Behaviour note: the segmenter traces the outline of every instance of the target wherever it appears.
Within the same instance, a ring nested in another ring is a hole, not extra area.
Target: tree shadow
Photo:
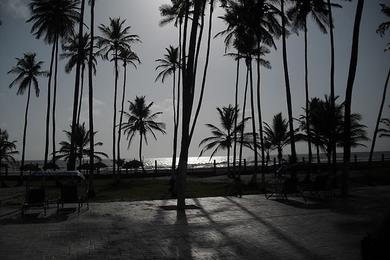
[[[312,251],[301,244],[297,241],[291,236],[289,236],[283,231],[279,228],[275,226],[269,221],[265,219],[260,217],[239,203],[238,202],[227,197],[223,197],[229,201],[240,209],[244,212],[252,217],[258,222],[262,224],[273,233],[281,240],[287,243],[295,249],[306,257],[310,259],[321,259],[321,256]]]

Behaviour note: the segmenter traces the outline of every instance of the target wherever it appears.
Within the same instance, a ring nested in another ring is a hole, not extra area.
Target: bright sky
[[[144,148],[144,157],[166,157],[171,155],[172,132],[171,81],[170,77],[164,84],[160,82],[154,83],[156,60],[161,57],[169,45],[177,46],[177,32],[172,24],[161,28],[158,24],[160,18],[158,7],[169,0],[96,0],[96,26],[109,23],[109,17],[120,17],[128,20],[126,24],[132,27],[131,32],[140,36],[142,43],[133,46],[143,62],[137,70],[129,68],[126,100],[134,100],[135,96],[145,95],[147,100],[154,102],[153,110],[165,113],[159,119],[167,123],[167,135],[158,137],[158,142],[149,137],[149,145]],[[15,76],[6,74],[16,62],[15,57],[21,57],[26,52],[36,52],[39,59],[45,61],[44,67],[48,68],[50,60],[50,46],[44,44],[42,40],[36,40],[30,33],[31,24],[24,23],[30,15],[27,5],[28,0],[0,0],[0,18],[3,23],[0,29],[0,128],[8,130],[12,140],[17,140],[21,151],[26,96],[16,96],[17,88],[7,88]],[[359,60],[353,94],[352,111],[363,115],[363,124],[368,125],[368,135],[372,137],[386,74],[389,67],[389,56],[383,50],[390,37],[382,38],[375,32],[379,23],[385,21],[385,17],[380,12],[379,4],[386,0],[370,0],[365,2],[361,30]],[[216,107],[226,106],[234,103],[235,63],[229,58],[224,56],[223,38],[212,39],[210,61],[204,101],[196,130],[190,150],[190,155],[197,156],[200,151],[197,144],[210,133],[203,124],[209,123],[218,124]],[[106,61],[99,60],[97,75],[95,79],[95,128],[98,132],[96,140],[104,142],[103,150],[111,156],[112,144],[112,120],[114,75],[113,64]],[[344,100],[344,96],[348,71],[353,23],[356,1],[348,2],[340,1],[344,8],[334,11],[336,51],[336,94],[340,96],[339,100]],[[321,34],[311,21],[309,27],[309,84],[311,97],[322,97],[329,92],[330,42],[328,34]],[[267,56],[272,65],[272,70],[262,70],[262,107],[264,121],[270,122],[274,114],[281,112],[286,116],[286,102],[282,66],[281,47]],[[30,106],[27,137],[26,159],[43,159],[44,149],[44,133],[47,93],[47,79],[41,79],[40,84],[41,94],[39,98],[33,97]],[[304,47],[303,36],[291,35],[287,42],[293,105],[293,114],[297,119],[303,113],[304,99]],[[74,73],[66,74],[64,70],[65,61],[61,60],[59,66],[59,78],[57,106],[57,142],[64,140],[63,129],[68,129],[71,121],[74,83]],[[138,149],[137,140],[127,151],[127,144],[124,137],[122,147],[122,156],[126,158],[137,157]],[[214,20],[214,35],[226,27],[217,17],[223,15],[223,10],[217,8]],[[376,150],[390,150],[390,139],[378,138]],[[87,91],[84,92],[85,100],[82,111],[82,121],[88,121],[87,100]],[[388,94],[383,116],[390,117],[390,98]],[[297,146],[297,153],[306,153],[308,145],[302,143]],[[369,151],[369,142],[367,147],[358,148],[354,151]],[[201,52],[201,71],[204,61],[205,52]],[[244,69],[240,80],[242,89],[244,82]],[[122,86],[122,70],[118,86]]]

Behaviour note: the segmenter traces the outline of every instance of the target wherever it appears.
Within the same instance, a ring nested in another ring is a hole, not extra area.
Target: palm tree
[[[77,123],[78,107],[80,87],[80,78],[82,62],[82,52],[83,52],[81,43],[78,47],[78,58],[76,67],[75,80],[75,84],[73,96],[73,106],[72,121],[71,128],[72,126],[72,131],[70,151],[70,157],[67,166],[68,170],[74,170],[76,166],[76,148],[75,144],[76,140],[76,131]],[[81,0],[80,14],[78,27],[79,43],[83,42],[82,41],[83,34],[84,25],[84,18],[85,0]]]
[[[119,54],[119,58],[123,63],[124,77],[123,84],[123,88],[120,114],[119,127],[120,126],[122,125],[123,119],[124,103],[126,90],[127,68],[128,63],[136,68],[138,63],[139,65],[140,61],[140,60],[137,54],[131,50],[129,49],[121,49],[120,53]],[[121,131],[120,127],[118,129],[118,133],[117,154],[117,161],[121,161],[120,152]],[[119,164],[118,166],[118,173],[119,171]]]
[[[359,41],[360,25],[364,3],[364,0],[358,0],[354,24],[353,34],[350,63],[347,84],[345,98],[344,131],[344,166],[342,182],[342,192],[343,196],[348,196],[348,185],[349,165],[351,153],[351,145],[350,141],[351,127],[351,113],[352,93],[356,72],[358,57],[358,49]]]
[[[386,31],[390,28],[390,22],[389,20],[387,21],[382,23],[378,26],[377,33],[378,33],[382,36],[384,36]],[[380,4],[382,8],[382,13],[383,13],[388,17],[390,17],[390,7],[388,5],[384,4]],[[385,47],[385,51],[390,49],[390,43],[388,43],[386,49]]]
[[[94,34],[95,14],[95,0],[88,0],[91,7],[90,20],[90,35],[91,41],[90,39],[88,70],[89,78],[88,76],[89,81],[88,87],[89,91],[88,95],[89,117],[90,141],[90,148],[89,161],[90,165],[94,165],[94,135],[93,112],[93,68],[94,46],[95,48],[94,42],[95,38]],[[95,196],[93,176],[94,176],[94,167],[90,167],[89,192],[90,198]]]
[[[172,174],[174,174],[176,166],[177,146],[177,142],[178,122],[179,118],[178,117],[178,111],[175,106],[176,104],[176,92],[175,88],[176,84],[176,71],[180,66],[179,56],[179,52],[178,48],[174,48],[173,46],[168,47],[170,48],[166,48],[167,53],[164,54],[164,58],[155,60],[160,64],[156,68],[156,70],[161,70],[157,76],[156,81],[160,79],[164,83],[164,79],[168,76],[173,75],[172,88],[173,106],[174,128],[173,150],[172,159]],[[177,96],[181,94],[178,86]],[[178,109],[180,104],[177,104]]]
[[[87,32],[81,37],[73,32],[71,35],[66,38],[63,44],[62,48],[64,52],[60,56],[61,59],[68,58],[68,61],[65,66],[65,72],[69,74],[76,65],[79,59],[79,41],[81,38],[81,46],[82,52],[80,53],[81,67],[81,80],[80,99],[78,107],[77,124],[79,124],[81,111],[83,91],[84,85],[84,76],[85,70],[88,65],[89,61],[89,50],[91,46],[90,41],[90,36]],[[96,74],[96,66],[97,62],[95,53],[92,57],[92,65],[93,73]]]
[[[15,159],[14,156],[19,153],[16,149],[16,141],[9,141],[9,136],[7,130],[4,129],[4,130],[0,128],[0,172],[4,161],[8,164],[15,163]],[[3,179],[1,185],[3,186],[7,186],[3,183]],[[2,175],[1,172],[0,173],[0,179]]]
[[[79,168],[82,164],[83,160],[85,156],[89,156],[90,152],[89,148],[90,142],[89,134],[90,136],[90,130],[85,129],[85,123],[81,124],[77,124],[75,135],[76,136],[75,140],[76,154],[75,152],[76,157],[79,161]],[[68,131],[64,130],[64,132],[68,140],[60,142],[61,147],[56,156],[56,159],[62,159],[68,161],[70,158],[71,141],[72,135],[72,131]],[[108,158],[107,154],[103,152],[98,152],[94,151],[94,158],[100,161],[102,156]],[[101,142],[94,143],[94,147],[102,146],[104,144]],[[95,135],[97,132],[92,133]]]
[[[276,149],[278,154],[278,160],[279,164],[281,164],[283,156],[283,148],[287,145],[291,143],[290,133],[289,132],[288,127],[289,129],[289,124],[287,120],[283,118],[282,113],[278,113],[273,117],[272,124],[270,125],[266,123],[264,123],[265,127],[264,128],[264,132],[266,136],[266,138],[270,144],[272,148],[270,149]],[[296,132],[297,131],[294,131],[294,136]]]
[[[134,136],[138,132],[140,136],[139,149],[139,159],[142,163],[142,147],[143,139],[147,145],[148,144],[147,137],[147,133],[151,133],[153,137],[157,140],[157,138],[154,131],[158,131],[165,134],[165,124],[161,122],[156,122],[155,119],[163,112],[152,113],[151,108],[153,101],[147,105],[146,102],[145,97],[139,97],[137,96],[134,102],[130,102],[129,112],[122,111],[127,118],[127,122],[123,123],[120,127],[124,132],[127,136],[129,146]]]
[[[119,53],[121,49],[130,48],[130,44],[135,42],[139,42],[139,36],[135,35],[129,34],[130,26],[124,26],[126,20],[121,20],[121,18],[110,18],[110,25],[106,26],[102,24],[98,27],[103,35],[97,37],[97,42],[98,46],[104,53],[104,58],[108,60],[110,55],[113,57],[109,59],[114,61],[115,77],[114,95],[113,124],[113,176],[116,172],[115,166],[116,158],[116,118],[117,110],[116,106],[117,98],[118,72],[118,67]]]
[[[381,123],[385,126],[384,127],[379,129],[378,132],[380,133],[379,137],[388,137],[386,138],[390,137],[390,119],[388,118],[385,118],[381,119]]]
[[[24,120],[23,143],[22,154],[21,169],[23,169],[25,158],[26,135],[27,131],[28,115],[30,100],[31,90],[31,86],[33,86],[37,97],[39,96],[40,89],[39,88],[38,77],[47,76],[47,72],[42,70],[43,61],[36,60],[36,53],[27,53],[21,58],[17,58],[17,65],[12,68],[8,73],[16,74],[17,76],[15,80],[10,83],[10,88],[16,85],[18,85],[17,95],[23,95],[27,89],[27,100]],[[23,170],[21,170],[21,178],[23,174]]]
[[[317,25],[323,33],[327,33],[326,27],[329,26],[329,19],[327,7],[326,3],[322,0],[293,0],[294,6],[287,12],[288,16],[292,22],[292,26],[295,31],[304,30],[304,40],[305,52],[304,56],[305,62],[305,110],[308,114],[309,94],[308,66],[308,44],[307,21],[309,14],[313,19]],[[311,163],[312,159],[311,138],[310,131],[307,127],[307,136],[309,159],[309,163]],[[309,118],[306,114],[306,125],[310,128]]]
[[[317,157],[319,157],[319,149],[323,150],[327,155],[329,165],[330,165],[334,156],[333,142],[334,140],[337,146],[342,146],[344,143],[343,139],[344,129],[343,127],[344,123],[343,112],[344,108],[344,104],[337,104],[335,101],[333,102],[326,96],[324,101],[318,98],[313,98],[309,103],[309,110],[307,114],[310,116],[310,130],[314,143],[317,147]],[[361,114],[351,114],[351,127],[350,142],[352,147],[361,146],[366,146],[360,142],[362,141],[368,141],[367,134],[365,130],[366,127],[360,123],[361,119]],[[304,130],[307,130],[306,121],[303,115],[302,125]],[[335,123],[333,126],[328,123],[333,119]],[[335,109],[332,108],[332,103],[335,104]],[[303,136],[307,139],[307,134]]]
[[[64,38],[72,32],[75,24],[79,19],[78,5],[80,1],[76,0],[32,0],[30,4],[29,4],[32,15],[27,21],[33,23],[31,31],[38,40],[43,36],[45,42],[52,45],[50,68],[48,84],[48,93],[46,119],[46,136],[44,165],[46,165],[48,160],[49,140],[50,107],[51,101],[51,84],[53,69],[53,63],[55,63],[54,74],[53,113],[53,158],[55,155],[55,114],[56,100],[57,78],[58,52],[58,44],[60,39]]]
[[[230,151],[234,137],[235,132],[240,132],[245,122],[248,118],[243,122],[240,123],[238,127],[235,127],[234,124],[238,115],[237,113],[238,109],[236,109],[231,105],[227,106],[229,107],[217,108],[219,114],[219,118],[222,128],[222,130],[216,126],[212,124],[205,124],[211,130],[212,136],[206,138],[201,141],[199,146],[205,145],[204,146],[199,155],[199,158],[207,150],[213,149],[210,159],[215,155],[215,153],[222,149],[222,150],[227,149],[227,161],[228,173],[230,173]]]
[[[389,68],[386,79],[382,96],[382,98],[380,106],[374,132],[372,141],[371,146],[369,157],[369,164],[371,164],[372,160],[373,153],[376,141],[377,134],[378,132],[379,124],[381,121],[382,113],[386,95],[387,93],[387,88],[390,76],[390,70]]]
[[[288,0],[280,0],[280,9],[281,13],[280,14],[281,18],[282,30],[282,51],[283,65],[284,77],[286,92],[287,105],[288,115],[288,120],[290,137],[291,155],[292,162],[295,162],[297,158],[296,157],[295,141],[294,136],[294,131],[292,111],[291,93],[289,75],[288,67],[287,52],[287,47],[286,40],[288,32],[287,27],[289,23],[288,18],[284,15],[286,14],[285,9],[285,5]]]

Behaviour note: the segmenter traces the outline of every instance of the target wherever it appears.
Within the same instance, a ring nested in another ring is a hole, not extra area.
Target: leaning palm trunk
[[[332,5],[330,1],[331,0],[327,0],[327,2],[329,13],[329,29],[330,33],[331,53],[331,58],[330,79],[330,89],[331,109],[331,113],[333,116],[335,109],[335,81],[334,77],[335,73],[335,54],[334,37],[333,26]],[[336,132],[332,131],[331,138],[332,154],[332,158],[333,170],[335,174],[336,168],[336,146],[335,133]],[[333,130],[335,129],[335,121],[333,120],[330,122],[332,127],[330,128]]]
[[[373,152],[375,147],[376,139],[378,131],[379,125],[382,115],[382,113],[386,96],[387,92],[387,88],[389,80],[390,74],[390,70],[389,68],[386,79],[383,92],[382,99],[378,115],[375,128],[371,146],[369,157],[369,165],[371,165],[372,161]]]
[[[31,81],[28,88],[28,93],[26,106],[24,122],[23,139],[22,157],[21,164],[20,178],[21,183],[23,180],[23,170],[25,159],[25,155],[26,137],[27,128],[28,118],[28,113],[30,100],[31,92]],[[0,167],[1,169],[1,165]],[[0,174],[1,176],[1,172]]]
[[[121,131],[121,128],[123,120],[124,103],[125,99],[126,87],[127,71],[126,61],[123,66],[124,68],[123,88],[122,95],[120,117],[118,131],[117,150],[117,155],[118,161],[121,159],[120,154]],[[119,164],[117,165],[118,177],[118,182],[120,179],[120,173]]]
[[[95,0],[91,0],[91,18],[90,32],[91,36],[89,54],[88,66],[89,82],[89,122],[90,152],[89,157],[90,163],[89,188],[88,190],[90,198],[95,196],[93,177],[94,175],[94,135],[93,112],[93,59],[94,37],[94,16]]]
[[[237,55],[237,63],[236,74],[235,93],[235,111],[234,128],[235,130],[237,129],[238,113],[238,95],[239,73],[240,65],[239,56],[239,52]],[[236,153],[237,145],[237,132],[238,131],[234,131],[234,136],[233,155],[233,170],[235,175],[236,173],[236,157],[237,151]]]
[[[264,174],[265,168],[265,154],[264,143],[263,126],[262,121],[261,100],[261,91],[260,62],[260,51],[257,56],[257,106],[258,114],[259,126],[260,142],[261,148],[260,146],[261,152],[261,176],[263,187],[265,184],[265,172]],[[257,43],[258,50],[260,50],[260,42]]]
[[[79,44],[78,51],[78,58],[76,68],[76,74],[74,94],[73,105],[72,127],[70,153],[68,165],[68,170],[75,170],[76,160],[76,146],[75,141],[76,137],[77,117],[78,103],[79,99],[80,83],[80,72],[82,63],[82,59],[81,54],[83,50],[81,44]],[[81,3],[80,17],[79,30],[79,43],[83,42],[82,41],[83,32],[84,18],[84,14],[85,0],[82,0]]]
[[[254,186],[257,182],[258,161],[257,146],[257,136],[256,129],[255,114],[254,99],[253,80],[252,65],[252,61],[250,58],[249,64],[247,64],[249,72],[250,72],[250,90],[251,94],[250,101],[251,105],[252,129],[253,140],[254,154],[254,170],[250,183]]]
[[[54,59],[55,53],[56,45],[57,44],[53,43],[51,57],[50,67],[49,72],[47,101],[46,121],[45,143],[44,165],[45,166],[46,166],[48,161],[49,141],[49,131],[50,117],[51,97],[51,84],[53,68]]]
[[[56,105],[57,87],[57,83],[58,63],[58,44],[59,40],[57,36],[55,44],[56,46],[55,56],[54,73],[54,79],[53,98],[53,102],[52,121],[52,160],[54,163],[56,151],[55,141],[56,123],[55,116],[56,118]]]
[[[344,132],[344,165],[342,181],[342,195],[347,197],[348,193],[348,185],[349,167],[351,152],[351,140],[350,136],[351,130],[351,111],[352,93],[356,72],[358,57],[359,36],[360,30],[360,24],[363,10],[364,0],[358,0],[355,18],[354,24],[352,45],[351,56],[346,92],[345,99]]]
[[[308,50],[307,29],[307,22],[305,19],[304,30],[305,50],[305,56],[304,54],[305,60],[305,103],[306,123],[307,138],[308,148],[308,154],[309,158],[308,159],[310,164],[312,161],[312,154],[311,139],[309,111],[309,92],[308,71]]]
[[[245,113],[247,97],[248,81],[249,74],[249,70],[247,68],[246,77],[244,93],[243,109],[242,116],[242,122],[244,122],[245,118]],[[241,171],[242,163],[242,155],[244,139],[244,132],[245,124],[243,124],[240,135],[240,141],[239,160],[239,172]]]
[[[205,86],[206,82],[208,66],[209,62],[210,50],[211,37],[212,31],[212,25],[213,11],[214,9],[213,4],[213,0],[211,0],[210,3],[209,25],[208,31],[207,48],[206,55],[206,59],[203,74],[201,89],[198,103],[194,118],[191,129],[190,134],[190,141],[191,141],[195,128],[201,107],[203,99]],[[201,38],[201,34],[199,38],[200,40]],[[196,71],[194,74],[196,75]],[[195,78],[194,81],[195,83]]]
[[[81,70],[81,83],[80,94],[80,98],[78,110],[77,123],[78,125],[80,122],[81,111],[82,105],[83,96],[84,86],[84,76],[85,66],[83,63]]]
[[[288,111],[289,131],[291,143],[290,142],[291,150],[291,161],[294,162],[296,161],[296,157],[295,140],[293,123],[292,110],[291,94],[289,77],[288,66],[287,56],[286,41],[286,20],[284,17],[285,11],[284,13],[284,8],[285,0],[282,0],[281,3],[282,23],[282,51],[283,61],[284,73],[286,92],[287,105]]]

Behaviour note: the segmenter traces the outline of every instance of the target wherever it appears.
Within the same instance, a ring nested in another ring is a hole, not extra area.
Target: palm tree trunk
[[[331,58],[330,79],[330,88],[331,108],[331,113],[333,116],[335,109],[335,53],[334,38],[333,23],[332,8],[331,1],[327,0],[327,2],[329,13],[329,29],[330,33],[331,53]],[[332,138],[331,142],[332,146],[332,160],[333,170],[335,174],[336,168],[336,164],[337,160],[336,155],[337,157],[336,150],[336,141],[334,129],[335,129],[335,124],[336,124],[334,120],[332,120],[331,125],[332,125],[331,129],[333,130],[331,137]]]
[[[354,24],[352,44],[351,57],[349,69],[345,99],[344,132],[344,165],[342,183],[342,195],[347,197],[348,193],[348,185],[349,167],[351,152],[351,142],[350,138],[351,126],[351,113],[352,93],[356,72],[358,57],[359,37],[360,29],[360,25],[364,3],[364,0],[358,0],[355,18]]]
[[[177,117],[176,112],[177,114],[176,107],[176,72],[174,69],[173,74],[173,84],[172,89],[173,89],[172,93],[173,101],[172,99],[173,112],[173,116],[174,126],[173,124],[174,130],[173,151],[172,158],[172,177],[174,176],[176,164],[176,155],[177,139],[176,134],[177,136],[177,129],[176,131],[177,121]]]
[[[52,159],[53,163],[55,159],[56,149],[55,137],[56,129],[56,119],[55,121],[56,113],[56,102],[57,88],[57,84],[58,64],[58,45],[59,39],[57,36],[55,44],[56,44],[54,71],[54,82],[53,97],[52,126],[52,144],[53,142],[52,151]]]
[[[250,101],[251,105],[252,129],[253,140],[254,150],[254,161],[255,159],[254,166],[254,170],[250,183],[254,185],[257,183],[258,160],[257,147],[257,138],[256,127],[255,116],[254,97],[253,82],[252,63],[252,58],[249,62],[248,68],[250,72],[250,90],[251,94]]]
[[[139,151],[139,160],[140,160],[143,172],[145,171],[144,166],[144,164],[142,158],[142,138],[143,140],[142,135],[140,132],[140,136]]]
[[[307,29],[307,24],[305,19],[304,30],[305,50],[305,103],[306,123],[307,138],[308,144],[308,153],[309,157],[308,160],[310,164],[312,161],[312,157],[311,136],[310,130],[309,113],[309,92],[308,71],[308,50]]]
[[[369,158],[369,165],[371,165],[372,161],[373,152],[375,147],[376,139],[378,131],[379,125],[382,115],[383,108],[387,92],[387,88],[389,80],[390,74],[390,70],[389,68],[386,79],[382,96],[382,99],[377,119],[373,137],[370,151]]]
[[[243,109],[242,114],[242,118],[243,126],[241,130],[240,142],[239,159],[239,171],[241,171],[242,163],[242,155],[244,138],[245,118],[245,111],[246,107],[247,93],[248,83],[249,71],[247,67],[246,78],[244,94]]]
[[[234,129],[234,138],[233,157],[233,170],[235,175],[236,173],[236,158],[237,140],[237,133],[236,128],[237,130],[238,112],[238,91],[239,77],[240,61],[239,56],[240,54],[238,52],[237,57],[236,78],[235,91],[235,110]]]
[[[320,162],[320,156],[319,145],[316,145],[317,160],[318,165]]]
[[[186,39],[183,42],[183,67],[182,65],[183,73],[183,101],[182,105],[183,109],[182,118],[182,135],[178,172],[176,185],[177,195],[177,211],[183,211],[185,210],[186,175],[188,160],[188,152],[191,140],[190,135],[190,123],[193,99],[194,97],[193,88],[195,79],[194,68],[194,61],[196,49],[196,42],[198,26],[198,22],[200,14],[201,5],[201,1],[195,1],[192,16],[192,26],[190,34],[188,53],[187,59],[185,51],[186,47]],[[189,0],[186,0],[186,14],[184,30],[184,38],[186,38],[187,26],[189,17]],[[187,63],[184,61],[186,59]]]
[[[77,120],[77,124],[80,124],[80,119],[82,104],[83,95],[84,81],[84,76],[85,66],[83,63],[81,71],[81,82],[80,97],[78,112]]]
[[[24,122],[23,140],[22,157],[21,163],[20,178],[21,184],[23,181],[23,169],[25,161],[25,155],[26,137],[27,130],[28,116],[29,107],[31,92],[31,81],[30,81],[28,89],[28,93],[26,106]],[[0,168],[2,167],[0,163]]]
[[[94,136],[93,113],[93,59],[94,37],[94,18],[95,0],[91,0],[91,18],[90,16],[91,22],[90,29],[91,41],[90,39],[89,60],[88,68],[89,76],[89,117],[90,151],[89,157],[90,161],[90,165],[89,186],[88,192],[89,197],[95,197],[94,184]]]
[[[177,93],[176,114],[175,124],[174,129],[173,150],[172,161],[172,178],[174,178],[175,180],[176,168],[177,147],[177,139],[179,122],[180,114],[180,97],[181,77],[181,66],[179,66],[178,76]],[[181,50],[182,38],[181,40],[182,34],[182,21],[180,21],[179,24],[179,59],[180,59],[182,51]],[[180,65],[180,60],[179,63]]]
[[[117,105],[116,107],[117,99],[117,95],[118,75],[118,51],[116,48],[115,52],[115,56],[114,60],[115,66],[115,82],[114,91],[113,110],[113,136],[112,134],[113,142],[113,178],[115,178],[116,170],[116,125],[116,115]]]
[[[287,103],[288,113],[290,138],[291,142],[290,141],[291,151],[291,162],[296,162],[296,157],[295,140],[293,123],[292,108],[291,96],[290,85],[288,69],[287,53],[286,44],[286,19],[284,19],[285,12],[284,9],[285,0],[281,0],[281,11],[283,18],[281,19],[282,21],[282,51],[283,61],[284,73],[286,92]]]
[[[213,0],[210,0],[210,11],[209,20],[208,37],[207,44],[206,59],[203,74],[201,89],[197,107],[194,118],[191,128],[190,135],[190,143],[195,129],[196,123],[198,118],[202,103],[203,99],[205,86],[206,82],[208,66],[209,62],[210,51],[211,35],[212,31],[212,27],[213,9],[214,11],[213,4]],[[193,74],[196,75],[196,72]]]
[[[200,16],[200,23],[199,34],[196,46],[196,50],[194,68],[194,73],[196,76],[198,64],[198,60],[201,47],[201,41],[203,36],[204,24],[205,11],[206,3],[208,1],[203,1],[202,10],[201,9],[202,14]],[[212,1],[214,0],[210,0]],[[194,85],[193,87],[195,87]]]
[[[227,170],[229,177],[230,175],[230,146],[228,146],[227,151]]]
[[[260,59],[260,43],[258,40],[257,47],[259,52],[257,55],[257,106],[258,114],[259,126],[260,142],[261,148],[260,146],[261,151],[261,155],[262,159],[261,164],[261,175],[262,183],[264,186],[265,182],[265,172],[264,174],[265,168],[265,156],[264,141],[263,128],[262,121],[261,100],[261,86]]]
[[[80,83],[80,73],[82,61],[81,56],[82,51],[82,46],[83,45],[79,44],[78,53],[78,59],[76,69],[76,75],[74,93],[73,104],[72,127],[71,143],[69,159],[68,166],[68,170],[73,170],[75,169],[76,161],[75,149],[76,149],[75,141],[76,137],[77,117],[78,103],[79,99]],[[81,3],[80,17],[79,30],[79,42],[82,42],[84,19],[84,14],[85,0],[82,0]]]
[[[121,127],[123,119],[124,104],[125,98],[126,89],[127,73],[126,69],[127,69],[126,63],[125,62],[123,66],[124,68],[124,73],[123,84],[123,88],[121,104],[120,117],[118,131],[117,151],[117,155],[118,161],[121,159],[120,155],[120,151],[121,133]],[[118,163],[117,169],[119,174],[118,177],[118,181],[120,178],[120,172],[119,165]]]
[[[57,44],[53,43],[51,57],[50,67],[49,72],[47,100],[46,122],[45,142],[45,147],[44,162],[44,166],[46,166],[48,161],[49,141],[49,131],[50,117],[51,97],[51,84],[53,68],[54,59],[55,53],[56,45]]]

